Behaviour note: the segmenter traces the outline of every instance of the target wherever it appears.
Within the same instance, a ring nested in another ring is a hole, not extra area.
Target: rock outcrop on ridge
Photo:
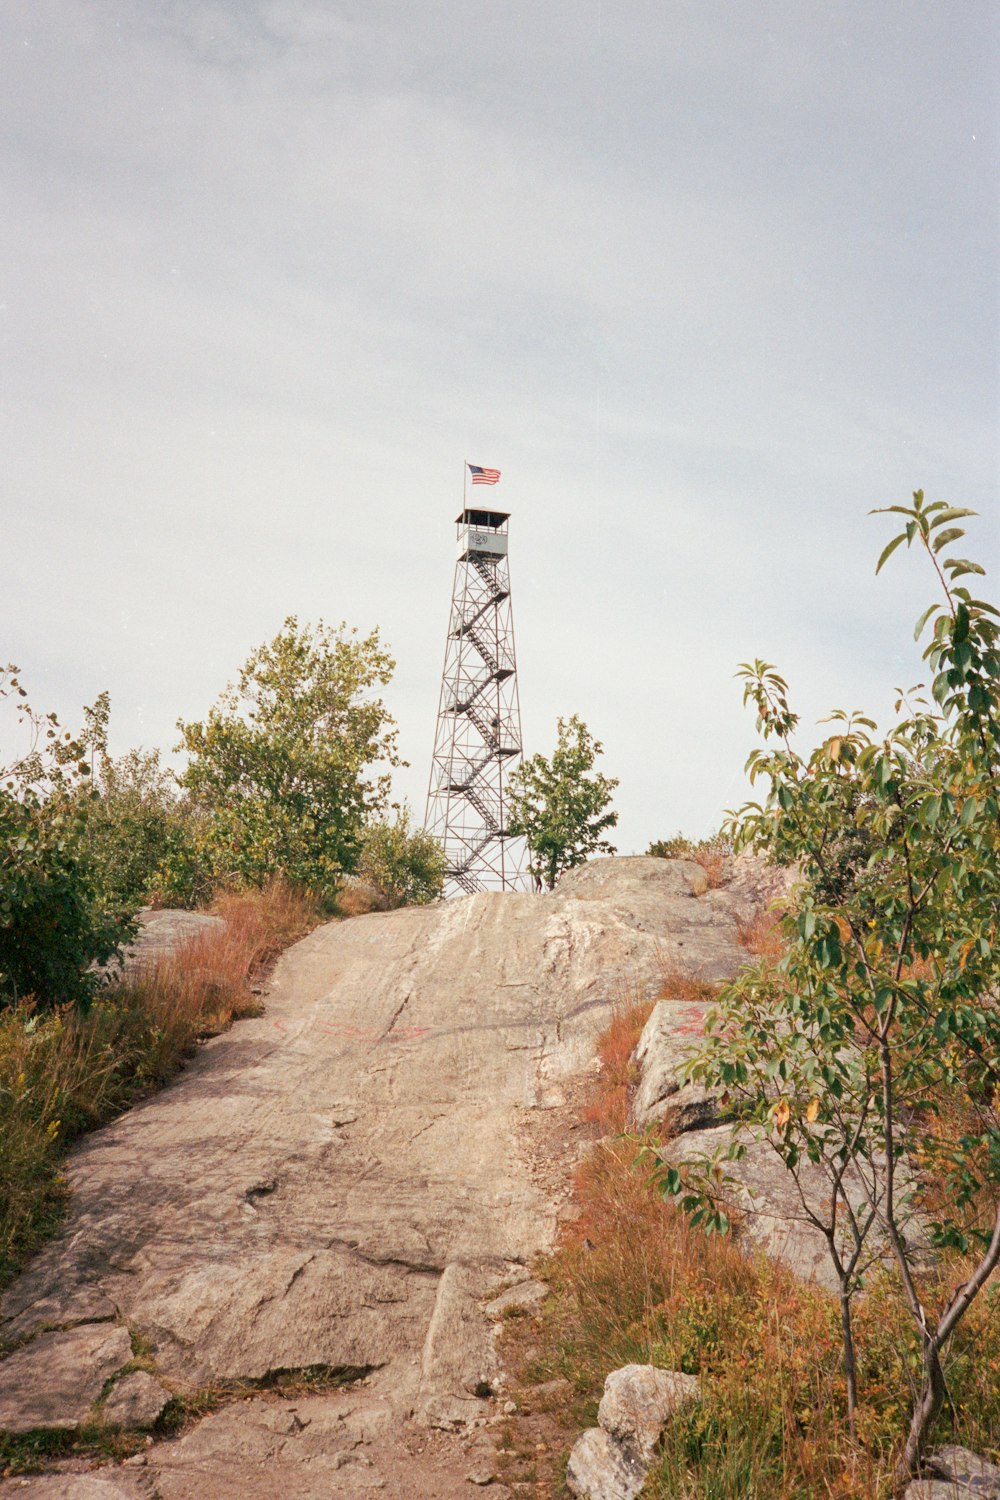
[[[656,989],[671,969],[715,981],[733,973],[745,957],[737,930],[767,892],[759,868],[739,863],[733,884],[711,891],[698,864],[638,857],[599,860],[567,875],[553,894],[484,895],[329,924],[297,945],[279,962],[263,1014],[208,1042],[176,1083],[84,1141],[69,1160],[72,1208],[67,1225],[0,1301],[0,1342],[18,1346],[0,1362],[0,1406],[9,1431],[38,1423],[26,1393],[45,1382],[56,1340],[71,1369],[59,1382],[68,1426],[103,1412],[93,1405],[108,1378],[131,1379],[125,1325],[141,1339],[164,1386],[179,1395],[235,1382],[272,1383],[279,1372],[322,1371],[329,1388],[284,1401],[266,1395],[225,1406],[174,1442],[156,1441],[139,1460],[92,1474],[0,1482],[0,1495],[85,1497],[98,1482],[107,1496],[230,1497],[359,1495],[379,1487],[385,1496],[467,1495],[467,1480],[498,1378],[485,1302],[528,1280],[527,1263],[552,1241],[573,1164],[567,1094],[592,1063],[594,1042],[617,998]],[[531,1146],[531,1120],[566,1110],[565,1159],[547,1160]],[[116,1409],[150,1410],[146,1387],[121,1394]]]

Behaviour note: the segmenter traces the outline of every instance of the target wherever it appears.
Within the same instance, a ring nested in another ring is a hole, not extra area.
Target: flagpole
[[[465,510],[467,502],[467,486],[468,466],[467,461],[463,461],[463,514]]]

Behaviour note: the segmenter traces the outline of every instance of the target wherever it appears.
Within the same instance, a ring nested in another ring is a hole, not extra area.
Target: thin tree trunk
[[[851,1295],[846,1282],[842,1279],[840,1289],[840,1305],[844,1362],[847,1392],[847,1405],[849,1426],[852,1437],[855,1437],[855,1420],[857,1401],[857,1367],[851,1308]]]
[[[912,1473],[921,1455],[923,1445],[930,1427],[940,1411],[947,1393],[939,1355],[959,1323],[1000,1262],[1000,1204],[998,1204],[990,1244],[971,1277],[956,1289],[932,1334],[923,1325],[925,1383],[914,1409],[906,1445],[898,1470],[898,1477],[903,1480]]]
[[[912,1475],[920,1459],[928,1432],[943,1406],[946,1394],[946,1387],[937,1337],[925,1336],[924,1351],[924,1386],[914,1407],[906,1443],[897,1471],[897,1477],[902,1482]]]

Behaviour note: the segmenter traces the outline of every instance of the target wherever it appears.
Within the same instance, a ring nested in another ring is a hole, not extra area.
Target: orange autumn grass
[[[763,959],[769,964],[774,964],[783,956],[784,946],[781,926],[782,912],[774,907],[763,907],[757,909],[749,918],[738,920],[737,927],[739,941],[752,956]]]
[[[613,1007],[609,1024],[598,1040],[597,1047],[600,1069],[597,1085],[583,1111],[584,1119],[604,1134],[620,1133],[627,1128],[630,1093],[638,1080],[631,1059],[643,1029],[657,1001],[663,999],[702,1003],[711,1002],[718,992],[718,986],[686,974],[663,961],[659,985],[654,997],[644,997],[641,986],[635,983],[626,987]]]
[[[212,909],[226,924],[191,938],[174,953],[109,983],[85,1011],[69,1006],[41,1013],[26,1001],[0,1014],[0,1286],[5,1285],[59,1221],[66,1192],[59,1168],[66,1146],[86,1131],[100,1125],[172,1077],[199,1039],[219,1031],[233,1020],[259,1010],[254,983],[275,956],[316,924],[319,915],[311,899],[279,882],[262,891],[221,897]]]
[[[658,1496],[771,1497],[837,1496],[839,1500],[874,1495],[872,1467],[865,1455],[843,1440],[843,1392],[835,1301],[822,1291],[797,1286],[785,1270],[748,1257],[730,1240],[709,1239],[657,1193],[646,1169],[636,1168],[637,1142],[625,1136],[634,1047],[655,1000],[642,1000],[634,993],[623,996],[598,1044],[601,1068],[584,1115],[601,1135],[574,1174],[575,1219],[564,1227],[558,1248],[541,1270],[553,1293],[535,1324],[509,1324],[504,1355],[529,1399],[532,1386],[562,1378],[570,1383],[567,1405],[558,1415],[566,1433],[563,1456],[581,1429],[592,1424],[608,1370],[630,1363],[652,1364],[701,1374],[709,1398],[667,1433],[660,1461],[643,1492]],[[704,1003],[714,997],[716,987],[668,971],[656,996]],[[564,1495],[556,1464],[540,1465],[538,1495]]]
[[[562,1447],[539,1472],[536,1495],[562,1499],[565,1456],[582,1429],[593,1425],[607,1372],[630,1362],[684,1370],[702,1377],[702,1399],[671,1422],[642,1494],[661,1500],[889,1500],[916,1350],[888,1272],[875,1274],[855,1313],[863,1385],[855,1437],[849,1431],[836,1301],[822,1287],[797,1282],[783,1266],[746,1253],[739,1241],[707,1237],[657,1191],[648,1167],[637,1167],[638,1142],[625,1136],[632,1052],[653,1002],[624,996],[599,1042],[601,1068],[585,1113],[601,1134],[573,1177],[576,1218],[565,1225],[556,1252],[538,1269],[553,1291],[536,1320],[508,1325],[503,1353],[532,1411],[532,1388],[559,1379],[569,1382],[562,1408],[551,1417],[562,1425]],[[994,1453],[1000,1440],[1000,1324],[994,1303],[980,1307],[949,1353],[949,1381],[955,1409],[940,1425],[935,1441],[960,1440],[977,1451]],[[779,918],[768,912],[746,929],[746,947],[757,954],[780,951]],[[684,991],[676,976],[665,977],[662,993],[694,1001],[711,999],[711,986]]]

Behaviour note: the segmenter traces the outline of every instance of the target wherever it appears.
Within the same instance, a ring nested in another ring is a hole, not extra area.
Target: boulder
[[[949,1480],[935,1479],[919,1479],[911,1482],[904,1491],[903,1500],[970,1500],[974,1492]]]
[[[766,1140],[759,1139],[747,1128],[738,1137],[746,1152],[742,1160],[724,1163],[726,1175],[734,1181],[729,1193],[729,1208],[742,1216],[742,1230],[749,1245],[784,1263],[802,1280],[813,1280],[834,1291],[837,1285],[826,1240],[804,1214],[795,1179]],[[669,1142],[662,1155],[674,1164],[703,1155],[709,1156],[729,1142],[732,1127],[723,1125],[699,1131],[696,1138],[687,1137]],[[827,1179],[821,1168],[804,1161],[798,1174],[807,1197],[824,1204],[828,1193]]]
[[[683,1065],[696,1048],[703,1031],[705,1015],[710,1007],[706,1004],[665,999],[656,1004],[644,1028],[631,1060],[639,1072],[639,1082],[630,1110],[633,1125],[640,1130],[666,1118],[675,1132],[700,1129],[717,1122],[719,1113],[716,1097],[700,1085],[684,1082],[682,1074]]]
[[[628,1365],[608,1375],[598,1414],[599,1427],[586,1430],[574,1445],[569,1458],[566,1479],[569,1490],[581,1500],[632,1500],[640,1493],[664,1426],[676,1409],[699,1396],[700,1384],[696,1377],[647,1365]]]
[[[697,1399],[700,1391],[700,1383],[697,1377],[652,1366],[632,1364],[612,1372],[607,1378],[598,1413],[598,1424],[620,1444],[629,1449],[648,1465],[651,1461],[664,1426],[674,1412],[687,1403]]]
[[[949,1444],[934,1453],[927,1460],[926,1467],[934,1476],[961,1486],[969,1494],[981,1497],[981,1500],[1000,1500],[1000,1467],[965,1448]]]
[[[725,1194],[730,1211],[741,1217],[741,1230],[748,1245],[783,1263],[802,1281],[812,1280],[836,1292],[837,1281],[825,1237],[806,1215],[798,1189],[820,1217],[828,1213],[829,1180],[822,1167],[803,1159],[797,1170],[798,1184],[769,1141],[742,1127],[736,1137],[746,1150],[742,1159],[721,1164],[732,1184]],[[712,1156],[716,1150],[729,1144],[732,1126],[720,1125],[668,1142],[662,1153],[664,1160],[676,1164]],[[912,1212],[903,1218],[907,1236],[923,1263],[931,1259],[927,1225]],[[844,1178],[854,1200],[862,1200],[862,1189],[852,1167]],[[896,1176],[901,1200],[905,1192],[908,1173],[902,1166]],[[889,1257],[888,1246],[873,1239],[872,1250]],[[844,1230],[843,1249],[848,1249],[847,1234]]]
[[[420,1388],[414,1416],[423,1425],[446,1429],[474,1422],[482,1413],[482,1401],[491,1396],[497,1373],[497,1355],[492,1343],[482,1337],[482,1314],[479,1299],[480,1289],[489,1272],[482,1264],[449,1263],[441,1274],[421,1357]]]
[[[499,1318],[512,1311],[535,1312],[548,1295],[549,1289],[544,1283],[534,1280],[526,1280],[509,1288],[487,1304],[485,1310],[490,1317]]]
[[[601,1427],[587,1429],[574,1444],[567,1464],[566,1483],[570,1493],[582,1500],[635,1500],[643,1487],[648,1466],[636,1456],[630,1454]]]
[[[0,1432],[23,1433],[42,1428],[74,1430],[88,1417],[91,1407],[100,1394],[106,1381],[131,1359],[132,1349],[127,1329],[111,1323],[80,1326],[64,1332],[44,1333],[0,1362]]]
[[[171,1398],[170,1392],[151,1375],[143,1371],[135,1371],[125,1377],[114,1385],[102,1407],[102,1411],[106,1420],[115,1426],[133,1428],[151,1427],[159,1417]]]

